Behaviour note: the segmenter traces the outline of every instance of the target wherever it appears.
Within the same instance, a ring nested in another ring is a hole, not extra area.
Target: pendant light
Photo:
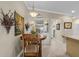
[[[33,2],[32,11],[30,13],[31,17],[35,17],[39,14],[35,11],[34,2],[34,0]]]

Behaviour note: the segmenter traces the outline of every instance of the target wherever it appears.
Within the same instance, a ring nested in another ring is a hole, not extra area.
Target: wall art
[[[56,24],[56,30],[60,30],[60,24],[58,24],[60,23]]]
[[[64,29],[72,29],[72,22],[64,22]]]
[[[15,11],[14,13],[15,23],[15,36],[19,35],[24,33],[24,17],[23,17],[20,15]]]

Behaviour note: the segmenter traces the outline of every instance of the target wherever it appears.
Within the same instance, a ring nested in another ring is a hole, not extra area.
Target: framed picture
[[[25,33],[24,32],[24,17],[23,17],[20,15],[15,11],[14,13],[15,23],[15,36],[18,35]]]
[[[72,29],[72,22],[64,22],[64,29]]]
[[[56,24],[56,29],[59,30],[60,30],[60,24]]]

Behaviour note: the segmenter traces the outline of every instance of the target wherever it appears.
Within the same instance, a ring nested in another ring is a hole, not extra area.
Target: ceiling
[[[48,12],[54,13],[54,12],[62,14],[67,15],[79,16],[79,1],[34,1],[34,5],[36,9],[44,10]],[[31,1],[26,1],[25,3],[27,7],[31,8],[33,4],[33,2]],[[70,11],[75,10],[75,13],[73,15],[72,12]]]

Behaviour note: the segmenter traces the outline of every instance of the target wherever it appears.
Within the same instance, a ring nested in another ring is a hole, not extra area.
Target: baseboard
[[[17,56],[17,57],[21,57],[21,56],[23,53],[23,48],[21,51]]]

